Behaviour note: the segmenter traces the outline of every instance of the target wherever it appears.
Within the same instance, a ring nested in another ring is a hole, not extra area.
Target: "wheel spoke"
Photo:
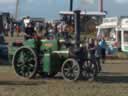
[[[64,72],[69,72],[71,70],[68,68],[64,68]]]
[[[72,62],[67,62],[67,66],[68,68],[72,68],[73,65]]]
[[[19,75],[23,76],[21,75],[23,75],[23,71],[22,68],[19,68],[15,70],[19,73]]]
[[[26,54],[25,59],[25,61],[29,61],[33,60],[34,57],[29,54]]]
[[[19,53],[20,57],[19,59],[22,61],[24,61],[24,52],[21,51],[20,55]]]
[[[17,67],[22,67],[24,64],[21,62],[17,62],[16,68]]]
[[[65,72],[65,75],[68,77],[70,77],[71,74],[69,72]]]

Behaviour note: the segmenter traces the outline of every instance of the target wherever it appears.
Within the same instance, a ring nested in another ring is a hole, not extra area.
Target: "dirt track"
[[[41,95],[46,96],[126,96],[127,93],[128,95],[128,65],[127,63],[128,61],[122,61],[118,62],[122,64],[118,64],[117,65],[117,60],[115,63],[111,64],[107,61],[110,64],[106,64],[102,65],[103,67],[103,71],[96,79],[96,81],[88,82],[85,81],[71,82],[64,81],[64,80],[60,78],[56,78],[48,79],[50,78],[45,79],[41,78],[37,78],[34,80],[29,80],[17,77],[13,69],[11,66],[5,66],[1,65],[0,68],[0,96],[43,96]]]
[[[111,60],[113,61],[110,60],[105,62],[108,64],[102,64],[102,70],[101,74],[104,76],[105,75],[114,75],[115,74],[120,76],[121,74],[122,76],[127,75],[128,77],[128,60]],[[6,65],[8,66],[1,65],[0,68],[0,80],[21,80],[19,81],[23,80],[27,80],[22,78],[21,78],[17,76],[16,75],[14,71],[12,66],[10,65]],[[38,79],[36,80],[38,80],[42,79],[40,78]],[[108,73],[110,74],[107,74]]]

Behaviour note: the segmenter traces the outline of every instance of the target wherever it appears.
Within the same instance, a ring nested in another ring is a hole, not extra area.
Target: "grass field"
[[[113,72],[113,75],[111,70],[114,68],[114,64],[111,67],[111,64],[107,64],[109,65],[103,65],[103,71],[101,75],[96,78],[96,81],[84,81],[68,82],[58,78],[46,79],[38,78],[34,80],[29,80],[21,78],[20,78],[14,74],[16,73],[14,72],[12,67],[10,66],[5,66],[1,65],[0,68],[0,96],[127,96],[128,92],[128,71],[126,70],[128,69],[128,65],[126,65],[126,64],[122,66],[122,70],[120,70],[120,66],[120,64],[116,64],[115,66],[119,67],[114,69],[118,69]],[[120,72],[124,72],[124,70],[127,71],[127,73],[124,75],[122,74],[124,73],[118,73],[118,71]],[[108,68],[111,73],[107,72]],[[125,63],[127,63],[126,61]],[[125,68],[127,67],[127,69]]]

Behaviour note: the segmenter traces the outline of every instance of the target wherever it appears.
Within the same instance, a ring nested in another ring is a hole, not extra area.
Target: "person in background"
[[[34,28],[30,22],[27,27],[25,29],[25,40],[31,39],[33,35],[34,36],[36,33],[34,29]]]
[[[8,36],[9,30],[9,25],[10,24],[6,23],[4,25],[5,36]]]
[[[104,37],[99,41],[99,45],[101,49],[101,58],[103,65],[105,63],[106,55],[106,50],[107,44]]]
[[[44,26],[43,22],[40,22],[39,25],[39,32],[42,34],[44,27]]]
[[[40,25],[39,22],[36,22],[34,28],[34,29],[38,34],[39,32]]]
[[[68,41],[68,26],[67,22],[64,22],[63,25],[62,33],[65,40],[66,41]]]
[[[26,29],[27,26],[30,22],[30,17],[28,15],[27,17],[23,19],[24,25]]]
[[[91,62],[95,63],[94,58],[95,60],[95,44],[94,39],[90,38],[89,41],[88,48],[90,56]]]
[[[10,25],[10,34],[12,38],[14,35],[14,28],[15,30],[14,25],[12,22]]]
[[[55,32],[54,27],[51,23],[49,26],[47,39],[52,40],[55,38]]]
[[[50,23],[46,22],[44,27],[45,31],[44,36],[46,38],[48,36],[49,24]]]
[[[60,22],[59,23],[57,26],[57,32],[59,37],[62,37],[62,34],[63,24],[64,23]]]
[[[18,37],[20,33],[20,28],[19,24],[16,24],[16,31]]]
[[[58,29],[57,28],[58,24],[56,22],[54,25],[54,30],[56,35],[58,33]]]
[[[99,41],[97,40],[95,40],[95,55],[97,68],[97,72],[100,72],[101,70],[100,57],[101,59],[101,48],[99,44]]]

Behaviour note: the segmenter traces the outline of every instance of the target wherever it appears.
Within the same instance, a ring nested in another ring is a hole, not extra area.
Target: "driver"
[[[28,23],[27,27],[25,29],[25,38],[24,36],[25,40],[31,39],[36,33],[34,29],[34,28],[31,23]]]

